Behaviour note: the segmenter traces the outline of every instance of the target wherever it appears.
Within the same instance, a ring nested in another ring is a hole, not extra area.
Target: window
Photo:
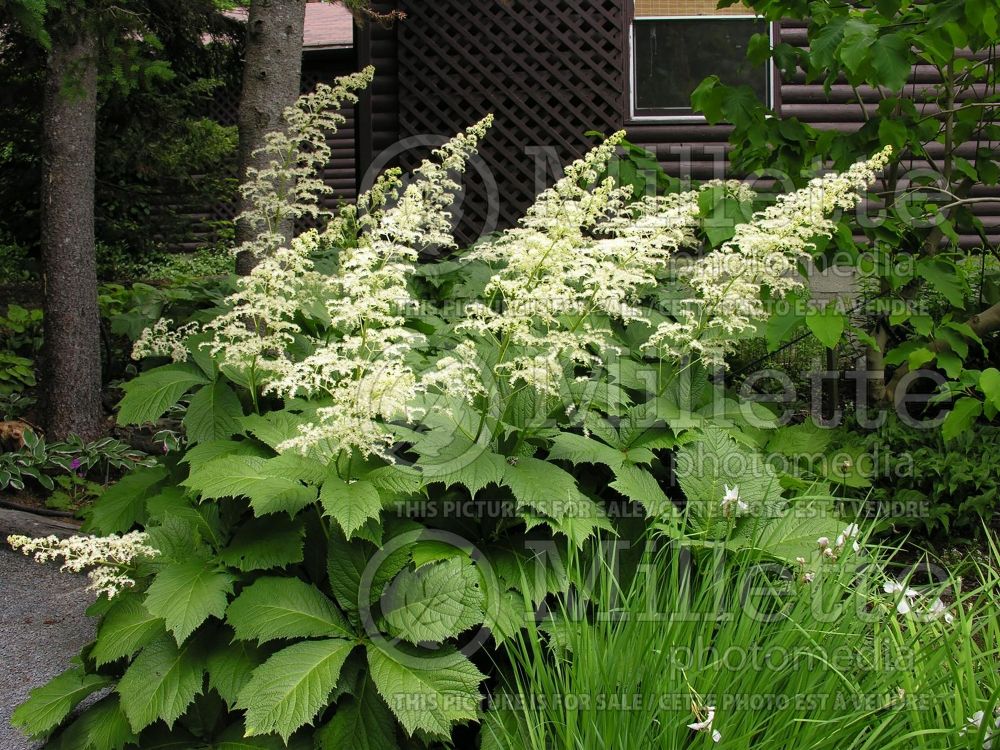
[[[635,14],[631,29],[631,115],[635,119],[693,118],[689,96],[705,77],[716,75],[727,85],[750,85],[760,97],[769,101],[771,85],[771,66],[754,66],[745,58],[751,35],[770,32],[768,22],[753,16],[749,9],[739,4],[721,9],[716,8],[717,0],[634,0]]]

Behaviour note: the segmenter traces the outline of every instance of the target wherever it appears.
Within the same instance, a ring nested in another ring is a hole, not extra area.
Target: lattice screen
[[[497,120],[481,152],[483,160],[498,184],[500,226],[510,225],[534,199],[538,170],[548,185],[554,180],[553,165],[578,157],[594,142],[583,134],[590,129],[609,132],[621,127],[624,92],[623,53],[624,0],[514,0],[470,3],[466,0],[407,0],[400,4],[409,18],[398,26],[400,106],[400,137],[454,134],[492,110]],[[466,198],[460,208],[459,238],[466,243],[477,238],[486,225],[492,204],[484,181],[473,170],[468,180]],[[404,166],[411,166],[425,154],[413,149],[400,155]]]
[[[753,11],[740,3],[721,9],[717,8],[717,0],[635,0],[635,17],[656,17],[722,15],[754,15]]]

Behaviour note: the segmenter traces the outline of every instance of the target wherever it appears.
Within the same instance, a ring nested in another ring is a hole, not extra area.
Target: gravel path
[[[72,532],[72,527],[14,511],[0,510],[0,750],[31,750],[37,747],[10,726],[10,716],[16,706],[25,699],[31,689],[40,685],[70,666],[69,661],[93,636],[93,624],[83,612],[93,598],[84,591],[85,578],[60,573],[57,565],[41,565],[10,549],[5,542],[7,535],[14,533],[36,536],[54,533],[62,535]]]

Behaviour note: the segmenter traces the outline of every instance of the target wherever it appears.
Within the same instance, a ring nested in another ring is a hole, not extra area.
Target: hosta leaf
[[[170,728],[202,690],[205,665],[200,653],[192,641],[179,648],[171,637],[163,637],[146,646],[131,664],[119,682],[117,688],[123,709],[133,730],[138,732],[161,718]]]
[[[83,530],[103,535],[127,532],[136,524],[146,520],[146,500],[155,493],[155,489],[167,478],[168,471],[162,466],[139,468],[125,476],[101,494],[94,504]]]
[[[200,625],[211,616],[221,618],[225,613],[229,595],[232,591],[234,578],[231,574],[217,570],[202,560],[194,559],[184,562],[172,563],[161,569],[150,586],[145,601],[146,609],[155,616],[162,617],[168,630],[173,633],[179,645]]]
[[[409,734],[420,731],[439,737],[449,737],[453,723],[476,719],[481,698],[479,687],[485,677],[465,656],[451,649],[440,649],[422,659],[420,655],[396,650],[392,653],[383,652],[374,644],[368,644],[367,649],[371,678],[385,702]]]
[[[241,692],[237,707],[246,711],[247,736],[277,733],[287,742],[290,735],[302,726],[313,721],[327,703],[345,661],[355,645],[352,641],[340,639],[327,639],[315,641],[307,641],[290,646],[276,653],[254,671],[250,680]]]
[[[198,390],[191,399],[183,422],[189,442],[194,443],[225,439],[242,432],[241,420],[243,416],[242,407],[236,394],[221,380],[217,380],[213,385],[204,387]]]
[[[226,619],[236,632],[236,637],[242,640],[256,640],[261,643],[276,639],[333,636],[352,637],[348,625],[335,605],[317,587],[292,577],[270,577],[260,579],[243,591],[229,606]]]
[[[265,661],[264,655],[256,645],[250,642],[236,640],[230,643],[225,642],[232,633],[225,628],[226,639],[220,639],[209,653],[206,660],[210,687],[216,691],[230,707],[235,705],[240,693],[250,679],[252,671]]]
[[[586,463],[593,464],[602,464],[614,469],[618,468],[624,461],[625,457],[623,453],[603,443],[588,437],[572,433],[562,432],[555,437],[549,450],[549,458],[555,460],[566,460],[574,464]]]
[[[335,519],[349,538],[370,519],[378,519],[382,508],[381,499],[376,487],[365,479],[348,483],[331,473],[324,482],[320,491],[320,499],[327,514]]]
[[[342,750],[347,747],[356,750],[397,750],[395,723],[391,712],[379,696],[375,687],[369,680],[365,680],[358,694],[339,702],[333,718],[317,732],[315,740],[318,750]]]
[[[186,392],[196,385],[203,385],[209,382],[202,371],[192,365],[183,363],[168,365],[150,370],[123,385],[125,395],[119,405],[118,423],[123,425],[144,423],[156,420],[170,407],[177,403]]]
[[[304,525],[299,521],[278,516],[252,519],[243,525],[226,548],[220,554],[220,558],[223,562],[244,572],[274,568],[302,562],[304,554],[303,547]]]
[[[415,570],[408,569],[401,572],[387,588],[383,597],[382,610],[393,634],[412,643],[443,641],[483,621],[483,595],[480,585],[480,576],[473,563],[466,558],[455,558],[444,562],[425,565]]]
[[[137,744],[138,738],[129,725],[127,718],[121,708],[118,696],[113,694],[104,698],[86,710],[61,733],[57,741],[47,743],[48,750],[121,750],[127,746]]]
[[[28,699],[15,710],[11,718],[11,724],[29,735],[36,737],[44,736],[57,727],[82,700],[97,690],[109,684],[109,678],[98,675],[86,674],[82,669],[72,668],[55,677],[46,684],[31,691]]]
[[[275,460],[243,455],[229,455],[214,460],[194,471],[182,484],[201,493],[203,499],[244,496],[248,498],[258,516],[285,511],[292,516],[315,499],[316,493],[295,480],[276,473],[269,461]]]
[[[122,594],[115,598],[112,606],[103,619],[98,630],[97,638],[91,655],[99,667],[124,657],[130,657],[156,637],[164,633],[163,621],[158,617],[150,613],[135,595]]]

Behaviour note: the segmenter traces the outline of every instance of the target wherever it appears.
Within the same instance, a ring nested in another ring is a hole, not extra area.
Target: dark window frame
[[[660,21],[679,20],[690,21],[763,20],[758,15],[746,14],[671,16],[650,16],[636,19],[634,0],[626,0],[625,26],[623,30],[625,58],[624,63],[626,88],[623,99],[624,107],[624,120],[626,124],[642,125],[696,123],[706,123],[704,116],[693,112],[690,107],[655,110],[649,108],[640,110],[637,106],[636,62],[635,24],[645,21]],[[772,60],[768,60],[764,73],[766,86],[766,105],[776,111],[779,105],[777,69]],[[772,49],[780,33],[779,23],[767,22],[768,32]]]

